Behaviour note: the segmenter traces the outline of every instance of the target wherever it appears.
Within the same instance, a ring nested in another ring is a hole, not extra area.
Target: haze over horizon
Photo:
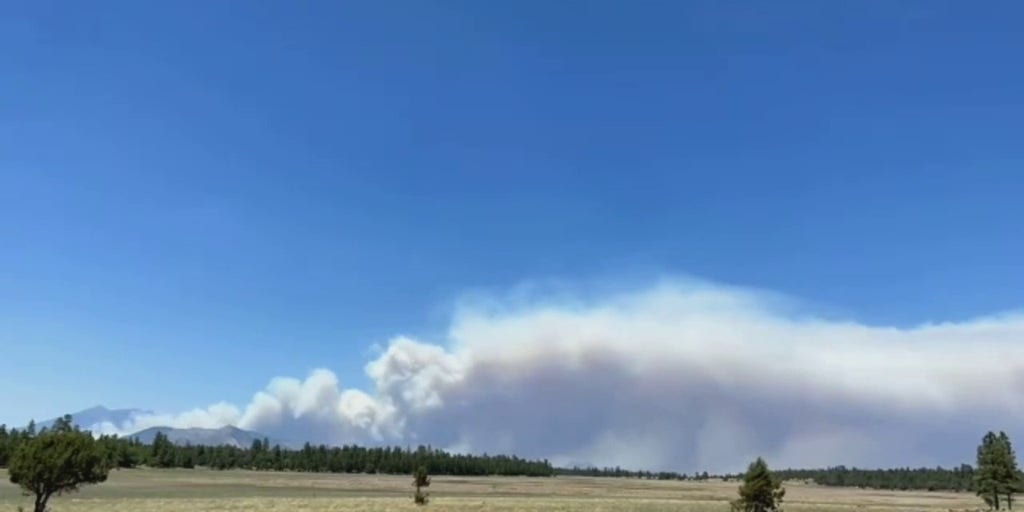
[[[981,433],[994,428],[1024,436],[1024,106],[1020,4],[785,2],[752,6],[728,2],[640,3],[453,2],[359,2],[227,6],[202,2],[67,4],[20,2],[0,23],[0,272],[0,423],[19,425],[100,404],[158,411],[103,430],[117,433],[148,426],[240,426],[285,439],[394,444],[425,443],[456,449],[655,469],[734,470],[757,454],[777,466],[957,464],[970,461]]]

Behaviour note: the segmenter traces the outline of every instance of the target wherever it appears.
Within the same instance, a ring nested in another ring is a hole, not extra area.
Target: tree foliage
[[[554,476],[555,470],[547,460],[528,460],[517,456],[453,454],[427,446],[413,447],[364,447],[352,445],[337,447],[306,445],[299,449],[291,449],[271,444],[267,439],[255,441],[250,447],[220,446],[176,445],[161,433],[148,445],[135,439],[112,436],[99,436],[95,442],[107,467],[116,468],[129,468],[139,466],[184,468],[203,467],[215,469],[243,469],[312,472],[411,474],[422,464],[432,474],[471,476]],[[7,466],[11,455],[18,447],[34,437],[26,430],[10,429],[0,426],[0,467]]]
[[[414,495],[414,502],[418,505],[425,505],[428,501],[428,493],[423,490],[424,488],[429,487],[431,482],[430,477],[425,466],[419,466],[414,473],[414,480],[413,484],[416,489]]]
[[[937,491],[942,490],[958,492],[974,490],[974,468],[966,463],[954,468],[910,468],[866,469],[853,467],[837,466],[824,469],[789,469],[774,471],[775,475],[784,480],[810,481],[825,486],[851,487],[890,490],[918,490]]]
[[[1003,431],[998,434],[989,431],[983,438],[977,450],[977,471],[975,475],[975,491],[991,508],[998,510],[1005,504],[1008,509],[1012,509],[1013,495],[1022,491],[1022,482],[1014,451],[1008,436]]]
[[[655,480],[687,480],[691,478],[688,475],[673,471],[666,471],[630,470],[619,467],[606,467],[604,468],[575,466],[570,468],[555,468],[555,475],[600,477],[633,478]],[[700,472],[692,478],[699,480]]]
[[[150,464],[155,467],[164,468],[170,468],[185,464],[180,464],[186,458],[180,455],[174,444],[169,439],[167,435],[162,432],[157,432],[151,445]]]
[[[770,472],[766,462],[759,456],[749,467],[743,478],[743,482],[739,489],[739,499],[732,503],[733,510],[740,512],[773,512],[781,510],[781,506],[785,491],[781,484],[781,480]]]
[[[9,476],[12,483],[19,485],[26,494],[34,496],[34,512],[44,512],[51,497],[77,491],[82,485],[99,483],[106,480],[109,469],[104,452],[90,434],[73,428],[69,415],[56,422],[52,428],[43,431],[36,435],[29,435],[19,443],[8,462]]]

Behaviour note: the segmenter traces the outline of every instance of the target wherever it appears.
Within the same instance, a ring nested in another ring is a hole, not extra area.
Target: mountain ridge
[[[159,425],[142,429],[122,437],[137,439],[146,444],[151,444],[157,433],[164,433],[172,443],[179,445],[233,446],[241,448],[249,448],[255,440],[268,439],[271,445],[278,445],[289,448],[296,447],[295,443],[273,439],[262,433],[243,429],[233,425],[229,425],[217,428],[179,428],[166,425]],[[91,430],[98,425],[108,424],[119,430],[126,430],[138,417],[155,414],[149,410],[134,408],[111,409],[100,404],[71,414],[73,424],[84,430]],[[49,428],[60,418],[54,418],[34,423],[37,429]]]
[[[254,441],[267,439],[269,444],[290,447],[289,443],[274,440],[261,433],[247,430],[234,426],[230,425],[218,428],[178,428],[166,426],[158,426],[147,428],[124,437],[135,439],[145,444],[151,444],[158,433],[167,436],[168,440],[175,445],[216,446],[232,446],[240,448],[249,448]]]
[[[82,429],[88,430],[97,425],[108,423],[119,428],[140,416],[153,414],[153,412],[148,410],[133,408],[111,409],[101,405],[97,405],[71,414],[72,418],[72,423]],[[47,420],[36,422],[36,428],[50,428],[59,417],[55,417]]]

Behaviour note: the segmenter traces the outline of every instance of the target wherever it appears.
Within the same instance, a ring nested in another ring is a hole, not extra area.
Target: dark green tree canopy
[[[73,428],[69,415],[56,422],[53,427],[20,443],[9,462],[9,474],[11,482],[20,486],[25,493],[35,497],[34,512],[44,512],[51,496],[77,491],[82,485],[99,483],[106,480],[109,469],[106,455],[90,434]]]
[[[781,510],[781,506],[785,491],[779,479],[772,474],[763,458],[759,457],[749,466],[743,478],[743,483],[739,489],[739,499],[732,503],[733,509],[738,512],[772,512]]]
[[[1024,488],[1013,448],[1008,436],[1003,432],[987,432],[977,450],[977,470],[975,474],[975,491],[992,509],[999,510],[1005,504],[1007,508],[1012,508],[1014,494],[1021,492]]]

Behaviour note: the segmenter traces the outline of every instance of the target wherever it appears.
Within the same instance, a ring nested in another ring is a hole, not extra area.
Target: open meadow
[[[135,469],[112,472],[107,483],[85,488],[82,492],[53,499],[50,507],[56,512],[292,511],[362,511],[413,510],[411,477],[395,476],[228,471]],[[691,482],[579,477],[534,478],[516,477],[437,477],[429,488],[432,499],[425,511],[563,511],[567,512],[636,511],[729,511],[728,501],[736,496],[737,482]],[[983,503],[970,493],[880,491],[824,487],[788,481],[785,507],[790,511],[940,511],[978,509]],[[0,512],[13,512],[20,505],[30,509],[31,499],[23,497],[4,472],[0,474]]]

